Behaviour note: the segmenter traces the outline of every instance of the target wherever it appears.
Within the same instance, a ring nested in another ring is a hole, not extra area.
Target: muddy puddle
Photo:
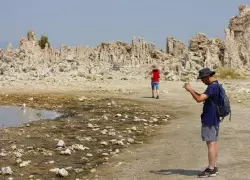
[[[2,128],[5,127],[14,127],[21,126],[26,123],[32,122],[33,121],[49,119],[53,119],[57,118],[61,116],[62,115],[54,111],[49,111],[41,109],[36,109],[24,106],[0,106],[0,125]]]
[[[106,166],[112,158],[118,156],[126,148],[133,145],[138,145],[145,144],[157,133],[157,129],[162,125],[170,122],[173,116],[166,111],[166,107],[158,106],[156,111],[155,107],[145,103],[124,99],[101,97],[86,97],[85,101],[79,100],[79,96],[64,94],[40,94],[29,96],[29,94],[9,94],[8,96],[4,95],[0,95],[1,103],[5,105],[11,104],[12,106],[0,106],[0,125],[11,128],[4,128],[0,143],[3,155],[0,159],[0,167],[9,167],[13,170],[12,178],[21,180],[34,179],[62,179],[58,174],[50,171],[56,168],[67,170],[68,176],[63,179],[96,179],[99,166]],[[60,139],[64,142],[65,146],[58,148],[57,145]],[[21,162],[31,162],[27,166],[21,167]],[[69,149],[71,154],[68,155],[61,153]],[[24,123],[29,123],[29,126],[18,127]],[[16,155],[17,152],[21,156],[20,161]],[[49,109],[52,111],[40,110],[40,108]],[[23,102],[27,105],[25,109],[22,105]],[[6,178],[0,175],[0,179]],[[40,119],[46,119],[46,120],[36,121]],[[60,112],[64,112],[60,117]],[[55,120],[48,120],[55,118]],[[81,147],[80,149],[75,147]]]

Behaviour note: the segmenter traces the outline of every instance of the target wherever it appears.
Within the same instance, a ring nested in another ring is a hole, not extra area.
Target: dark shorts
[[[159,82],[151,82],[151,84],[152,90],[157,89],[155,90],[159,90]]]
[[[201,130],[201,134],[203,142],[204,141],[214,142],[217,141],[219,132],[219,125],[211,126],[202,125]]]

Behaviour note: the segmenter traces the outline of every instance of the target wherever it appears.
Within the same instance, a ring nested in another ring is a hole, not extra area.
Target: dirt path
[[[152,180],[156,179],[161,180],[197,179],[197,173],[207,165],[207,153],[205,143],[202,142],[200,136],[200,113],[202,105],[196,103],[191,99],[190,95],[178,86],[169,86],[169,84],[162,84],[162,89],[168,90],[168,93],[161,95],[161,100],[157,100],[144,97],[148,94],[147,89],[143,90],[137,94],[130,97],[130,98],[149,102],[157,107],[157,105],[171,104],[175,111],[179,111],[178,119],[172,120],[170,124],[163,127],[158,131],[156,136],[148,144],[138,145],[124,150],[122,154],[114,158],[112,162],[107,166],[101,167],[98,171],[98,179],[106,180]],[[248,118],[250,114],[249,108],[245,108],[238,105],[233,104],[233,117],[231,123],[227,119],[221,124],[219,142],[220,149],[218,161],[218,165],[220,174],[215,178],[219,180],[245,180],[250,179],[249,173],[250,161],[250,145],[249,141],[250,133],[250,122]],[[197,84],[196,88],[201,89],[205,88]]]

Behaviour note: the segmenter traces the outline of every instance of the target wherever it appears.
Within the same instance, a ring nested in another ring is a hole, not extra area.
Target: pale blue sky
[[[158,48],[165,48],[165,40],[167,36],[172,36],[176,39],[183,41],[187,44],[189,39],[198,32],[203,32],[210,37],[224,37],[224,29],[228,26],[230,17],[238,14],[238,5],[243,4],[250,4],[250,0],[87,0],[2,0],[1,3],[0,19],[1,23],[0,29],[0,42],[10,41],[15,42],[30,29],[34,30],[39,38],[42,32],[48,36],[52,46],[58,47],[62,43],[69,45],[89,45],[93,46],[103,41],[113,41],[118,40],[126,42],[131,42],[131,36],[138,36],[156,44]]]

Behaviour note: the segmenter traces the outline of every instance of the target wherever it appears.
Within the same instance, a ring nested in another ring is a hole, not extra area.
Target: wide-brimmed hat
[[[154,69],[158,69],[157,65],[153,64],[151,67]]]
[[[199,74],[197,78],[197,79],[201,79],[205,77],[212,76],[215,74],[215,71],[212,71],[208,68],[203,68],[205,69],[201,69],[199,72]]]

